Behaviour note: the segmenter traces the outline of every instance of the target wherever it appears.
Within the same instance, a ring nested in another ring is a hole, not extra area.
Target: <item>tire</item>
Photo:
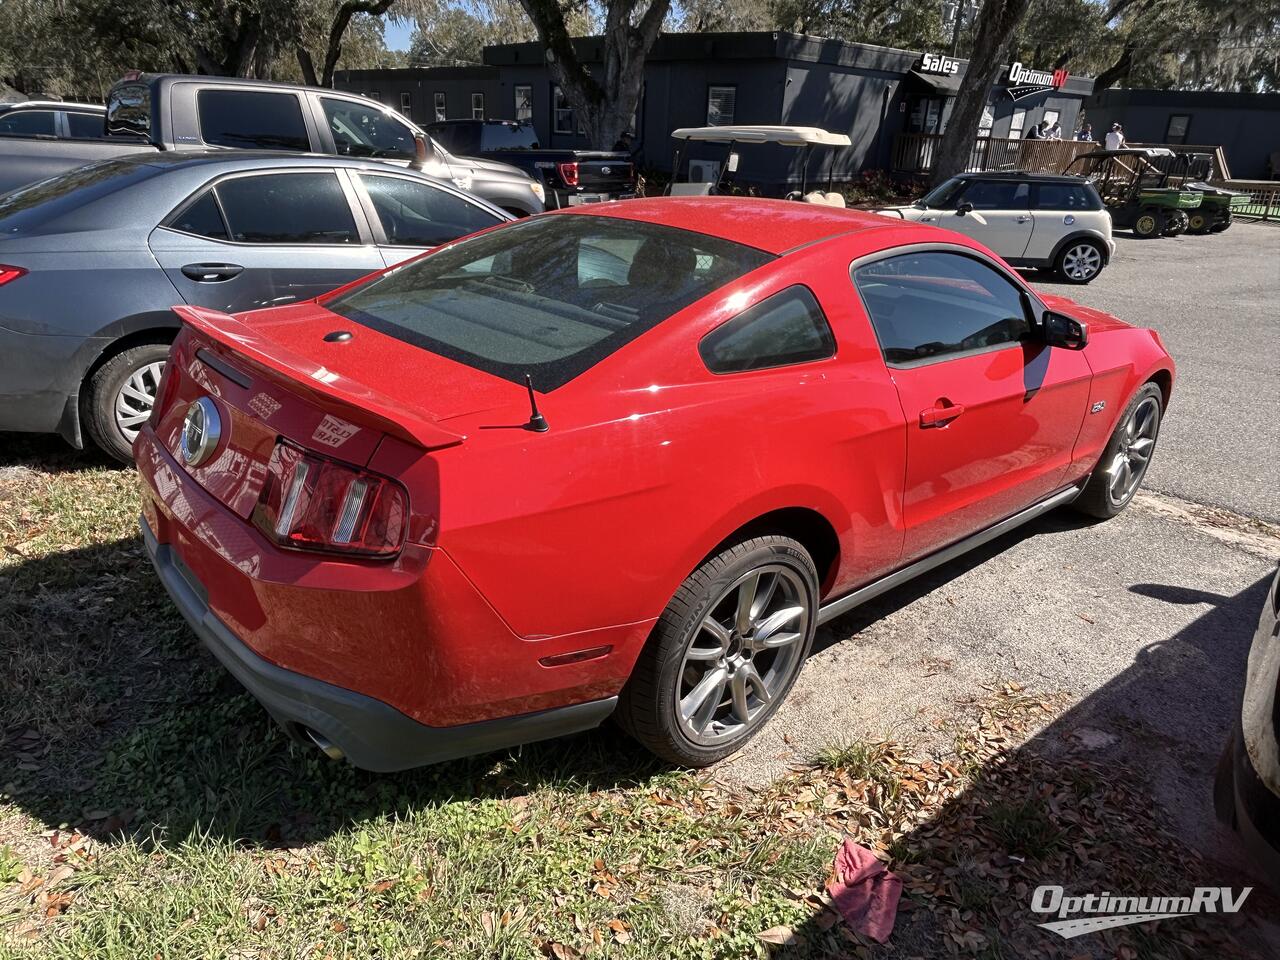
[[[1214,233],[1218,233],[1226,231],[1230,226],[1233,221],[1233,215],[1229,210],[1221,220],[1211,226],[1210,231]]]
[[[660,758],[682,766],[703,767],[736,752],[765,725],[789,692],[809,652],[817,619],[818,577],[812,558],[800,543],[784,536],[766,535],[739,542],[704,562],[686,579],[658,621],[620,697],[616,720],[628,734]],[[745,633],[736,618],[746,602]],[[682,705],[692,713],[686,721],[680,712]]]
[[[81,415],[87,435],[97,447],[121,463],[132,464],[132,440],[149,414],[158,390],[160,377],[169,352],[168,343],[145,343],[125,349],[103,362],[90,378],[81,406]]]
[[[1187,233],[1195,235],[1201,235],[1209,233],[1212,225],[1210,219],[1204,212],[1196,210],[1188,215],[1188,222]]]
[[[1055,262],[1055,271],[1059,277],[1069,283],[1081,285],[1090,283],[1102,271],[1105,261],[1105,254],[1101,245],[1092,240],[1081,240],[1068,243],[1059,254]]]
[[[1189,223],[1189,218],[1185,211],[1179,210],[1173,210],[1166,214],[1163,235],[1169,237],[1178,236],[1186,231]]]
[[[1164,217],[1160,211],[1154,208],[1145,208],[1140,210],[1134,220],[1133,233],[1137,238],[1148,239],[1162,236],[1164,228]]]
[[[1163,395],[1157,383],[1148,382],[1135,393],[1118,420],[1115,430],[1087,482],[1084,490],[1073,504],[1077,510],[1099,519],[1109,519],[1124,510],[1135,495],[1148,468],[1156,446],[1163,410]],[[1129,477],[1123,474],[1122,459],[1128,465]],[[1144,440],[1150,441],[1140,447],[1139,443]]]

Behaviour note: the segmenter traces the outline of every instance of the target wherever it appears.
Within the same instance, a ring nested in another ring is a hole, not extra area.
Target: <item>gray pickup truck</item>
[[[453,156],[407,119],[370,99],[333,90],[254,80],[198,76],[143,74],[117,82],[108,93],[104,136],[94,140],[73,140],[38,136],[0,135],[0,194],[96,160],[147,152],[246,148],[329,154],[377,159],[413,166],[432,176],[447,180],[518,217],[544,210],[544,187],[518,168],[489,160]]]

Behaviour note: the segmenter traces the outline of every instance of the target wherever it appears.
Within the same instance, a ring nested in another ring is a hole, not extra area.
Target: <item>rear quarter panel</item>
[[[901,551],[900,495],[905,461],[905,432],[898,398],[866,323],[852,311],[847,256],[822,248],[768,265],[663,323],[561,389],[538,400],[551,428],[545,435],[526,432],[510,416],[472,417],[445,424],[469,434],[466,444],[438,452],[440,547],[450,554],[516,634],[532,639],[651,619],[659,615],[684,578],[732,532],[767,511],[800,506],[824,516],[841,542],[841,559],[824,584],[828,593],[869,578],[894,563]],[[696,350],[701,335],[760,299],[802,280],[821,300],[837,339],[837,357],[819,362],[718,377],[707,372]]]

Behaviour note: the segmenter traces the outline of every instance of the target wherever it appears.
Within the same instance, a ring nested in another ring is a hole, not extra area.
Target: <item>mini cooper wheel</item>
[[[1152,208],[1148,208],[1140,211],[1134,222],[1133,233],[1140,238],[1147,239],[1161,236],[1164,228],[1164,217],[1159,211]]]
[[[169,344],[147,343],[125,349],[102,364],[94,374],[83,399],[82,420],[89,438],[103,451],[122,463],[132,464],[132,444],[142,426],[148,419],[155,402],[169,348]]]
[[[1076,508],[1087,514],[1102,519],[1107,519],[1119,513],[1132,501],[1149,466],[1157,442],[1163,407],[1163,394],[1156,383],[1146,383],[1133,397],[1120,418],[1117,426],[1083,492],[1075,502]]]
[[[1099,274],[1103,267],[1103,251],[1099,244],[1092,241],[1085,240],[1069,244],[1059,255],[1056,264],[1056,271],[1061,278],[1072,284],[1087,284]]]
[[[762,728],[789,692],[807,657],[816,623],[818,580],[813,561],[802,545],[789,538],[773,535],[746,540],[710,558],[690,575],[664,611],[621,696],[617,717],[622,727],[652,752],[673,763],[696,767],[708,765],[738,750]]]

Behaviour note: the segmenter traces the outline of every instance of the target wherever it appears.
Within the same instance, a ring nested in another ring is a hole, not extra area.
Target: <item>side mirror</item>
[[[1088,344],[1088,335],[1086,325],[1072,317],[1046,310],[1042,318],[1044,339],[1048,346],[1080,351]]]
[[[425,135],[421,133],[414,134],[415,156],[410,166],[414,169],[422,169],[431,157],[432,151]]]
[[[957,216],[964,216],[973,211],[974,207],[972,203],[968,202],[962,202],[957,207],[955,212]]]

